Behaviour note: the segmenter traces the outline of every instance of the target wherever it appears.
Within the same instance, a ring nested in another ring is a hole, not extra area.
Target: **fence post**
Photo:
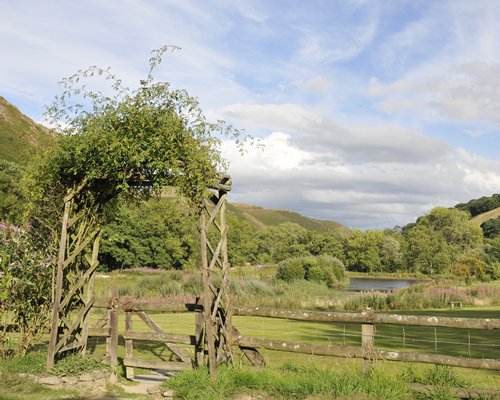
[[[125,339],[125,353],[126,351],[125,358],[133,359],[133,340],[129,339]],[[128,332],[132,331],[132,311],[126,311],[125,316],[125,334],[128,334]],[[134,379],[134,368],[127,366],[125,370],[125,375],[127,379]]]
[[[195,311],[195,335],[196,339],[195,352],[195,363],[197,367],[203,366],[204,362],[204,340],[203,317],[203,311]],[[198,304],[202,304],[204,303],[201,298],[197,297],[196,302]]]
[[[374,325],[372,324],[362,324],[362,347],[368,349],[372,349],[374,346]]]
[[[370,373],[372,366],[372,357],[374,345],[374,324],[361,324],[362,332],[362,347],[365,354],[365,358],[362,362],[362,368],[363,374],[367,375]]]
[[[109,361],[111,370],[110,383],[117,383],[117,362],[118,340],[118,312],[116,302],[118,292],[116,287],[112,287],[114,288],[110,288],[109,292],[111,299],[110,322],[110,329],[109,354]]]

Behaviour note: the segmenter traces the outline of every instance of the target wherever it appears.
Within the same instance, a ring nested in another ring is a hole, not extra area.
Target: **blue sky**
[[[222,118],[261,140],[265,149],[251,148],[241,157],[234,143],[225,140],[222,150],[229,162],[234,185],[230,200],[275,208],[291,209],[312,217],[335,220],[356,228],[380,228],[406,224],[436,206],[450,206],[469,199],[500,192],[500,43],[500,1],[466,0],[385,0],[235,1],[75,0],[18,1],[0,0],[0,55],[0,94],[33,119],[41,122],[44,108],[60,90],[56,82],[89,65],[108,66],[132,88],[147,74],[150,51],[167,43],[181,47],[182,51],[167,54],[156,75],[198,98],[209,119]]]

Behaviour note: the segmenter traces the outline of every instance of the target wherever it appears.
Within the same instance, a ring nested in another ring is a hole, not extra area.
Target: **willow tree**
[[[184,90],[172,89],[169,83],[155,80],[153,74],[166,50],[175,49],[167,46],[153,52],[147,77],[133,90],[123,87],[122,82],[107,69],[91,67],[61,81],[63,92],[47,110],[47,118],[56,126],[59,133],[57,143],[32,162],[27,182],[30,192],[32,218],[46,226],[58,244],[57,269],[54,277],[52,325],[47,367],[51,368],[57,355],[65,351],[85,348],[87,336],[89,311],[94,300],[93,293],[94,272],[97,266],[100,232],[105,216],[114,210],[114,201],[117,196],[140,199],[159,194],[164,186],[175,186],[180,194],[190,200],[200,215],[200,226],[205,288],[204,293],[204,329],[200,337],[208,348],[211,371],[222,358],[230,358],[230,344],[227,335],[230,317],[224,307],[228,299],[225,288],[228,270],[225,214],[225,199],[231,184],[230,178],[222,174],[226,166],[220,152],[220,141],[223,136],[235,137],[241,143],[240,132],[224,122],[208,123],[197,101]],[[88,81],[94,82],[97,77],[110,83],[111,95],[88,89]],[[220,287],[214,287],[210,282],[210,271],[215,268],[222,269],[224,278]],[[207,233],[209,229],[217,229],[221,238],[217,246],[208,242]]]

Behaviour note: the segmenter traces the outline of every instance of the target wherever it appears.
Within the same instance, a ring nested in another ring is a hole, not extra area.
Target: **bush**
[[[0,323],[4,328],[0,335],[0,356],[6,356],[15,353],[26,354],[31,345],[41,336],[49,321],[51,305],[50,297],[51,291],[51,279],[53,268],[53,258],[40,245],[34,238],[31,226],[19,227],[9,224],[0,224]],[[6,330],[7,325],[12,322],[16,323],[20,336],[20,341],[14,342]],[[13,317],[12,321],[8,319],[9,314]]]
[[[324,282],[330,287],[344,278],[345,268],[343,263],[335,257],[327,255],[322,255],[318,256],[308,256],[289,259],[282,261],[279,265],[276,277],[279,279],[289,282],[294,280],[305,279],[314,282]]]
[[[304,279],[305,275],[304,267],[303,265],[302,258],[290,258],[292,259],[287,259],[279,263],[276,278],[282,280],[289,282],[296,280]]]

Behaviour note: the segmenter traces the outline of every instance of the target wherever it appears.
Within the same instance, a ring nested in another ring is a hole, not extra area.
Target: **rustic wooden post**
[[[214,321],[211,316],[213,295],[210,286],[210,274],[207,251],[207,238],[205,213],[202,211],[200,218],[200,232],[202,269],[203,289],[203,318],[205,330],[204,338],[208,352],[208,364],[211,378],[215,381],[217,373],[215,339],[215,327]]]
[[[204,346],[203,324],[203,320],[204,314],[200,311],[195,311],[195,342],[196,340],[195,349],[195,365],[198,367],[202,366],[204,362],[204,351],[205,345]],[[197,304],[204,304],[200,298],[197,298],[196,301]]]
[[[365,358],[362,363],[362,369],[364,374],[367,375],[371,371],[372,365],[371,361],[373,353],[374,345],[374,324],[361,324],[362,334],[362,347],[365,354]]]
[[[52,318],[46,366],[50,370],[54,365],[56,356],[65,352],[77,349],[84,352],[86,347],[88,334],[90,311],[94,301],[93,289],[94,285],[94,274],[98,265],[99,234],[100,228],[95,215],[92,211],[79,203],[80,194],[88,182],[85,178],[78,187],[68,191],[68,195],[64,199],[64,206],[59,243],[59,247],[53,293]]]
[[[226,209],[227,193],[231,187],[231,178],[223,175],[211,188],[217,190],[205,202],[200,211],[199,229],[200,233],[201,257],[201,265],[203,284],[203,309],[204,345],[207,351],[209,369],[212,380],[216,379],[218,364],[225,361],[232,362],[232,326],[230,300],[228,284],[229,272],[229,265],[227,253],[227,230]],[[220,271],[222,276],[220,287],[216,287],[210,276],[216,270]],[[210,228],[218,234],[217,244],[209,242],[208,235]],[[197,357],[201,360],[202,353]],[[197,335],[201,338],[201,331]]]
[[[49,344],[47,360],[47,369],[52,369],[55,362],[55,357],[57,350],[59,319],[59,315],[63,281],[63,271],[66,252],[67,228],[71,205],[69,200],[65,199],[64,210],[60,237],[58,258],[57,263],[57,270],[55,284],[55,295],[53,300],[52,319]]]
[[[131,332],[133,328],[132,323],[132,311],[127,310],[125,314],[125,336],[127,336],[129,332]],[[125,357],[132,359],[133,357],[133,339],[125,339]],[[125,370],[126,378],[129,379],[134,379],[134,368],[127,366]]]
[[[99,265],[98,257],[100,242],[101,235],[99,233],[94,240],[92,249],[92,253],[90,257],[86,254],[85,256],[89,264],[91,269],[95,269]],[[82,339],[83,347],[82,351],[83,355],[86,353],[88,336],[88,332],[90,321],[90,312],[84,316],[82,327]],[[86,292],[86,299],[85,303],[86,305],[94,301],[94,297],[95,275],[96,274],[92,273],[88,281]]]
[[[117,294],[118,292],[116,288],[111,288],[109,293],[111,298],[110,323],[110,334],[109,357],[109,362],[111,370],[110,381],[112,383],[117,383],[117,364],[118,342],[118,312],[116,302]]]

